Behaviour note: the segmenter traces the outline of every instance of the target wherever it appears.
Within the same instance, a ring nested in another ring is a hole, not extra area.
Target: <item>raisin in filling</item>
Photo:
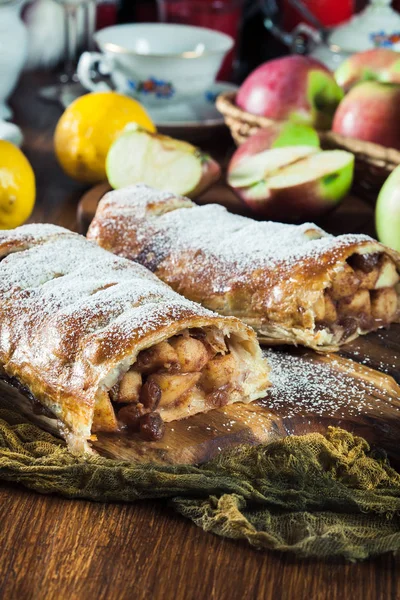
[[[229,351],[225,342],[210,343],[203,331],[192,329],[140,352],[135,363],[124,375],[118,384],[110,390],[110,397],[119,422],[131,430],[140,432],[141,436],[148,440],[156,440],[161,438],[164,432],[164,424],[160,413],[167,411],[188,403],[193,396],[204,399],[207,409],[225,405],[228,401],[235,377],[236,362],[234,357]]]

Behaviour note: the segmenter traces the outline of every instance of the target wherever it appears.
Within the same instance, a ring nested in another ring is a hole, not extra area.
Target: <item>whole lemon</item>
[[[8,141],[0,140],[0,229],[10,229],[18,226],[25,222],[30,215],[34,207],[36,190],[34,172],[29,162],[20,149]]]
[[[58,122],[54,137],[56,154],[61,165],[65,172],[74,179],[87,183],[94,183],[107,180],[105,167],[106,157],[109,149],[114,140],[120,135],[128,123],[135,123],[154,133],[155,127],[147,113],[140,103],[131,98],[115,92],[94,92],[82,96],[74,101],[65,111]]]

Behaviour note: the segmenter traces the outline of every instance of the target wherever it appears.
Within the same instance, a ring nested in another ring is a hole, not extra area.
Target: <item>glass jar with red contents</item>
[[[354,0],[302,0],[302,3],[324,27],[333,27],[350,19],[355,11],[355,4]],[[283,27],[286,31],[290,32],[301,22],[308,22],[289,0],[282,0],[282,5]],[[307,24],[313,25],[311,22]]]
[[[229,35],[235,40],[235,44],[233,48],[226,57],[218,74],[217,79],[222,80],[229,80],[232,76],[234,60],[237,52],[239,32],[241,20],[243,4],[243,0],[158,0],[159,14],[161,21],[171,23],[179,23],[204,27],[216,30]]]
[[[96,30],[102,29],[109,26],[116,24],[117,20],[117,6],[118,4],[117,0],[97,0],[97,9]]]

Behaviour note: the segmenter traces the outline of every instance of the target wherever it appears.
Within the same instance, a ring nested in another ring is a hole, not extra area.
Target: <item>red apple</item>
[[[237,105],[245,111],[279,121],[288,120],[315,126],[320,129],[329,129],[336,108],[343,96],[343,92],[328,69],[316,60],[301,56],[290,56],[269,61],[263,64],[250,74],[239,89],[236,99]]]
[[[359,84],[350,90],[340,104],[335,114],[332,130],[347,137],[368,141],[394,148],[400,149],[400,85],[384,84],[372,81],[368,81]]]
[[[294,222],[319,216],[327,212],[337,206],[349,190],[352,182],[354,166],[354,156],[350,153],[338,150],[324,152],[315,147],[305,146],[294,146],[267,150],[251,156],[243,156],[228,167],[228,182],[243,202],[253,211],[261,217],[288,222]]]
[[[363,81],[372,80],[378,81],[384,83],[396,83],[400,84],[400,56],[398,52],[389,49],[381,48],[376,48],[369,50],[354,54],[340,65],[335,73],[335,78],[338,84],[346,91],[347,91],[356,84]]]
[[[308,146],[319,147],[320,143],[319,137],[316,131],[310,126],[285,121],[279,122],[272,122],[267,128],[261,129],[247,139],[235,152],[231,160],[231,165],[235,164],[243,157],[251,156],[270,149],[291,146]]]

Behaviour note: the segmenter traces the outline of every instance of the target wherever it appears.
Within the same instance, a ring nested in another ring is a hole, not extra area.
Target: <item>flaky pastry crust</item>
[[[59,419],[63,433],[74,451],[88,449],[87,442],[93,431],[119,430],[108,392],[117,385],[117,402],[131,402],[133,398],[118,396],[118,386],[127,372],[134,367],[139,353],[172,338],[176,344],[180,336],[195,331],[198,338],[219,335],[226,341],[228,352],[237,357],[241,352],[246,359],[237,358],[235,364],[239,383],[224,395],[224,404],[240,401],[248,402],[263,396],[268,385],[268,369],[253,331],[235,318],[224,318],[180,296],[142,266],[113,255],[81,236],[53,225],[28,225],[13,230],[0,232],[0,363],[4,375],[15,378]],[[186,392],[185,405],[163,406],[153,409],[163,413],[166,421],[214,408],[212,402],[198,397],[195,404]],[[137,403],[144,414],[147,410]]]
[[[87,237],[116,254],[143,264],[182,295],[224,315],[235,315],[254,328],[262,342],[273,344],[280,343],[301,344],[323,351],[332,351],[361,334],[386,326],[400,318],[399,279],[400,255],[365,235],[332,236],[310,223],[297,226],[271,222],[261,222],[231,214],[219,205],[197,206],[186,198],[154,190],[142,184],[109,193],[101,200]]]

